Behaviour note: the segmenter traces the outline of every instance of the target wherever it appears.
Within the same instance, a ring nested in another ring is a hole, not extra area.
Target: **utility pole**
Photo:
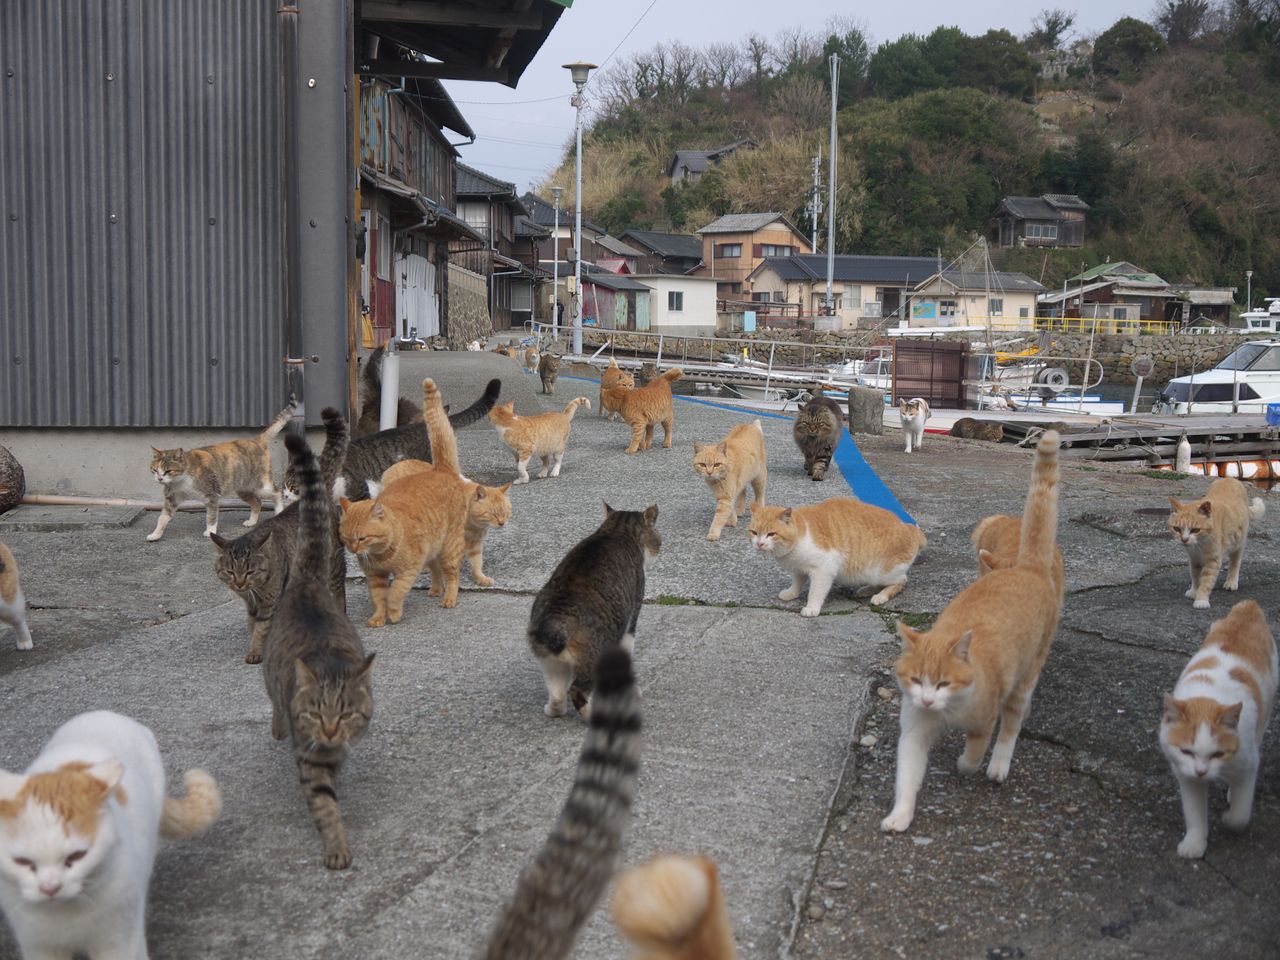
[[[820,190],[821,186],[820,176],[821,148],[817,155],[813,157],[813,174],[812,197],[809,210],[811,221],[811,243],[812,251],[816,254],[819,250],[817,242],[818,230],[818,224],[822,211],[822,203]]]
[[[833,53],[830,58],[831,72],[831,110],[828,203],[826,308],[828,315],[835,315],[834,282],[834,251],[836,168],[837,114],[839,63],[838,55]]]

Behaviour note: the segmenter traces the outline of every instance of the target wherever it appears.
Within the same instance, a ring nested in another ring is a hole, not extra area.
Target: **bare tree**
[[[1066,39],[1071,28],[1075,24],[1076,14],[1062,9],[1043,9],[1032,21],[1032,28],[1023,41],[1027,49],[1034,51],[1046,49],[1058,49]]]
[[[786,74],[805,67],[817,60],[821,53],[821,43],[816,36],[798,26],[789,26],[778,33],[773,49],[773,59],[779,74]]]
[[[737,45],[728,43],[710,43],[703,52],[703,72],[706,86],[721,89],[728,89],[736,85],[742,80],[747,68],[744,63],[742,51]]]
[[[702,57],[699,51],[677,39],[666,48],[668,68],[667,74],[669,81],[668,94],[674,102],[682,104],[686,102],[696,85],[702,65]]]
[[[748,61],[752,80],[758,95],[761,90],[765,80],[772,76],[771,62],[773,55],[772,48],[766,39],[755,33],[750,33],[744,40],[744,52]]]

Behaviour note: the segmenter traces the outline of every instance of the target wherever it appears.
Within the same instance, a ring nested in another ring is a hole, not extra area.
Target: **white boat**
[[[1212,413],[1248,413],[1256,415],[1266,413],[1268,404],[1280,404],[1280,338],[1246,341],[1214,368],[1172,380],[1165,386],[1151,411],[1159,414]]]
[[[1280,333],[1280,298],[1267,298],[1266,307],[1241,313],[1240,318],[1248,330],[1253,332]]]

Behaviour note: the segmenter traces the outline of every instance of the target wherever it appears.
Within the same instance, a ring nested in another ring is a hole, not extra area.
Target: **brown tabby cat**
[[[647,863],[627,870],[618,879],[611,905],[614,921],[629,942],[642,951],[635,960],[734,960],[737,954],[732,930],[714,862],[704,857],[660,856]]]
[[[539,479],[559,476],[573,418],[580,405],[590,409],[590,400],[584,397],[573,399],[561,412],[552,412],[534,416],[517,416],[514,411],[514,401],[496,406],[488,413],[502,440],[515,453],[518,476],[516,485],[530,482],[527,466],[531,458],[536,455],[541,459],[542,469],[537,475]]]
[[[634,635],[644,596],[646,562],[660,551],[661,539],[656,529],[657,505],[639,511],[615,511],[605,503],[606,518],[600,527],[570,550],[535,598],[528,627],[529,643],[543,670],[549,695],[544,711],[549,718],[563,715],[567,695],[583,718],[589,719],[593,670],[602,652],[620,646],[630,653],[634,645]]]
[[[725,524],[736,527],[739,514],[746,511],[746,487],[751,486],[756,504],[763,504],[767,479],[767,458],[761,421],[757,419],[750,423],[734,426],[725,440],[715,444],[694,443],[693,468],[709,485],[716,501],[716,511],[707,536],[707,540],[718,541]]]
[[[898,594],[905,586],[908,570],[927,541],[923,531],[884,509],[849,498],[832,498],[810,506],[789,508],[751,504],[750,542],[758,551],[771,554],[781,567],[793,574],[793,584],[777,595],[783,602],[797,599],[808,580],[808,599],[801,611],[801,617],[817,617],[833,584],[839,583],[862,587],[881,587],[870,602],[880,606]]]
[[[538,371],[544,394],[554,394],[554,388],[559,368],[559,357],[549,353],[544,353],[538,363]]]
[[[335,789],[336,776],[351,746],[365,733],[374,708],[369,677],[374,655],[365,656],[359,635],[334,598],[326,580],[332,555],[331,530],[332,504],[310,448],[302,437],[290,433],[285,440],[300,488],[300,515],[298,548],[269,628],[262,674],[272,705],[271,735],[277,739],[290,738],[303,790],[314,822],[324,842],[326,868],[345,869],[352,861]]]
[[[273,497],[276,515],[283,509],[282,492],[272,486],[269,442],[288,422],[297,406],[297,400],[291,396],[289,403],[257,437],[251,440],[235,440],[185,451],[181,448],[161,450],[152,446],[153,454],[150,468],[156,480],[164,486],[164,505],[155,528],[145,539],[153,542],[159,540],[185,495],[202,498],[206,504],[206,538],[217,532],[220,496],[232,492],[250,505],[250,515],[243,525],[250,528],[257,524],[262,504],[260,495]]]
[[[0,543],[0,622],[8,623],[14,628],[16,635],[16,646],[18,650],[30,650],[34,646],[26,619],[25,601],[19,580],[18,568],[13,554],[5,544]]]
[[[1022,518],[1003,515],[995,515],[982,519],[972,531],[971,538],[978,560],[978,575],[982,576],[994,569],[1010,568],[1016,565],[1020,545]],[[1061,549],[1055,545],[1052,573],[1054,582],[1061,597],[1064,587],[1064,570]]]
[[[673,439],[673,406],[671,384],[683,375],[681,368],[673,368],[661,374],[645,387],[629,389],[620,385],[602,391],[603,401],[615,406],[632,430],[631,442],[625,452],[631,455],[642,449],[647,451],[652,444],[655,423],[662,423],[664,430],[663,448],[670,449]]]
[[[823,481],[841,436],[844,422],[843,413],[838,403],[827,397],[819,395],[812,398],[798,413],[793,426],[793,438],[804,458],[805,473],[815,481]]]
[[[378,346],[364,362],[361,377],[361,410],[357,421],[356,436],[363,436],[378,433],[380,426],[382,387],[381,380],[381,369],[385,351],[385,346]],[[422,422],[422,412],[414,403],[400,396],[397,401],[397,411],[395,427]]]
[[[984,574],[949,603],[930,630],[921,633],[900,622],[898,629],[904,647],[895,667],[902,694],[894,806],[880,825],[885,832],[905,832],[914,818],[917,797],[925,776],[930,748],[946,727],[958,727],[966,732],[966,745],[956,767],[965,774],[977,771],[998,720],[1000,732],[987,767],[987,776],[1000,784],[1008,777],[1016,741],[1057,628],[1062,592],[1052,573],[1058,513],[1058,435],[1050,430],[1040,438],[1021,527],[1016,564]]]
[[[1265,512],[1265,503],[1260,499],[1251,499],[1243,482],[1233,478],[1218,478],[1211,483],[1205,497],[1185,503],[1169,497],[1172,508],[1167,526],[1186,548],[1190,565],[1191,585],[1184,595],[1193,599],[1195,609],[1208,609],[1210,594],[1215,585],[1224,557],[1230,558],[1223,590],[1234,591],[1238,590],[1240,570],[1250,519],[1261,519]]]
[[[949,436],[967,439],[974,439],[992,442],[1002,442],[1004,433],[1001,423],[990,421],[983,421],[973,418],[965,417],[957,420],[949,430]]]
[[[250,645],[244,659],[249,664],[261,663],[263,646],[274,610],[298,547],[301,520],[299,505],[295,502],[239,538],[230,541],[213,533],[210,538],[218,552],[214,573],[245,602],[250,632]],[[329,490],[343,463],[349,440],[345,420],[335,408],[327,408],[321,413],[326,429],[326,439],[319,464],[322,481]],[[327,573],[327,581],[339,608],[345,610],[346,557],[338,538],[338,511],[331,509],[331,558]]]
[[[571,789],[551,834],[532,862],[522,870],[512,899],[504,906],[480,956],[486,960],[562,960],[570,955],[579,930],[593,912],[612,877],[636,788],[640,754],[641,711],[629,654],[617,647],[601,654],[594,678],[594,705]]]
[[[599,398],[598,403],[598,416],[606,417],[611,421],[617,419],[620,414],[620,410],[614,401],[619,395],[614,393],[606,397],[606,392],[620,386],[632,389],[635,385],[635,379],[632,374],[619,368],[615,359],[611,358],[610,364],[601,374]]]
[[[456,440],[443,409],[440,392],[432,380],[423,380],[423,409],[436,469],[407,475],[386,486],[374,501],[340,501],[343,514],[339,530],[344,544],[365,571],[374,612],[366,624],[373,628],[401,621],[404,601],[425,564],[433,576],[429,596],[442,596],[442,607],[456,607],[461,565],[465,550],[465,530],[471,493],[466,482],[459,474]]]

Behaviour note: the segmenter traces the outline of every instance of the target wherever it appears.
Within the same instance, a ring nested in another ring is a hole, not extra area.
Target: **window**
[[[668,312],[683,312],[683,291],[668,291]]]
[[[487,234],[489,221],[489,206],[487,202],[461,202],[459,206],[459,212],[463,220],[470,226],[478,231],[483,235]]]
[[[1058,229],[1056,224],[1049,224],[1027,223],[1025,230],[1026,237],[1032,239],[1043,239],[1056,240],[1058,233]]]
[[[1276,371],[1280,370],[1280,348],[1273,347],[1265,353],[1251,366],[1250,370],[1261,371]]]
[[[382,215],[378,215],[376,221],[377,269],[377,278],[384,280],[391,280],[392,238],[390,221]]]
[[[750,299],[754,302],[769,302],[770,298],[770,294],[766,292],[753,292]]]
[[[1003,316],[1003,298],[988,298],[988,314],[992,317],[999,317]]]
[[[1115,320],[1125,320],[1129,319],[1128,312],[1128,308],[1124,306],[1112,306],[1112,318]]]
[[[939,312],[941,317],[947,317],[954,318],[956,315],[957,305],[957,301],[953,300],[939,300]]]
[[[794,252],[794,247],[790,245],[761,244],[761,256],[766,257],[774,257],[791,256]]]
[[[714,255],[716,259],[735,258],[740,258],[742,254],[742,247],[741,243],[736,243],[732,244],[716,244],[714,247]]]
[[[1019,318],[1029,318],[1029,307],[1023,306],[1019,308]]]
[[[775,303],[786,303],[786,298],[783,291],[774,291],[772,295],[772,301]]]
[[[878,318],[882,316],[882,303],[877,300],[872,301],[865,301],[863,304],[863,316],[869,318]]]

